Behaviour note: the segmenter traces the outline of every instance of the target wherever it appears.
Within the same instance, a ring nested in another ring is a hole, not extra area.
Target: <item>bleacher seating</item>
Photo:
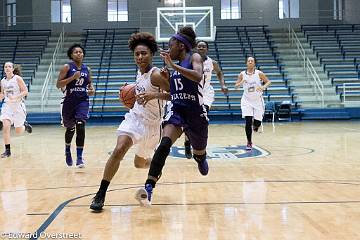
[[[95,116],[118,115],[124,114],[127,110],[118,100],[119,87],[128,82],[134,82],[136,74],[136,66],[133,61],[133,57],[128,47],[128,41],[129,37],[133,32],[137,32],[137,29],[87,29],[85,32],[84,45],[86,49],[86,57],[85,62],[92,68],[93,80],[96,91],[95,96],[91,98],[91,115]]]
[[[24,81],[27,83],[28,87],[31,83],[40,60],[48,41],[51,34],[50,30],[13,30],[9,31],[0,31],[0,62],[3,63],[9,61],[13,62],[22,66],[22,70]],[[3,68],[0,73],[3,77]]]
[[[242,94],[242,90],[235,90],[234,85],[238,75],[241,71],[246,69],[246,57],[251,55],[256,57],[258,64],[272,82],[271,87],[267,89],[264,95],[264,100],[277,102],[288,101],[293,101],[293,97],[291,89],[287,85],[287,80],[281,64],[266,26],[252,26],[248,27],[218,27],[215,42],[209,42],[209,56],[218,61],[224,73],[226,83],[229,88],[229,96],[222,95],[215,73],[212,81],[215,91],[215,101],[212,109],[211,114],[233,114],[240,115],[240,99]],[[87,29],[85,32],[84,43],[86,50],[86,57],[85,61],[92,69],[94,84],[96,88],[96,92],[95,96],[91,98],[91,115],[104,117],[124,114],[128,110],[118,102],[118,95],[119,87],[125,83],[135,81],[136,71],[136,66],[134,63],[132,54],[128,48],[128,41],[130,34],[137,31],[137,29]],[[153,58],[154,65],[161,67],[163,63],[158,54]],[[165,43],[158,43],[163,48],[167,47]]]
[[[210,44],[209,56],[214,56],[214,59],[218,61],[223,70],[226,84],[230,88],[229,97],[224,96],[220,90],[220,85],[214,73],[212,82],[216,93],[215,101],[212,110],[228,110],[237,109],[240,114],[240,102],[242,91],[234,89],[234,85],[238,75],[241,71],[246,69],[246,58],[249,56],[256,56],[257,65],[273,83],[264,93],[264,101],[281,102],[285,100],[293,101],[293,95],[291,90],[287,83],[288,79],[286,77],[272,41],[266,26],[222,27],[217,26],[216,41]]]
[[[336,87],[340,98],[342,98],[343,83],[354,83],[352,84],[360,83],[359,65],[360,65],[360,24],[340,24],[338,25],[303,25],[301,28],[321,63],[328,76]],[[360,100],[360,91],[354,91],[350,90],[352,98]]]
[[[336,85],[336,91],[340,96],[341,100],[345,101],[348,104],[350,104],[354,102],[359,102],[360,100],[360,82],[356,83],[344,83],[340,85]]]

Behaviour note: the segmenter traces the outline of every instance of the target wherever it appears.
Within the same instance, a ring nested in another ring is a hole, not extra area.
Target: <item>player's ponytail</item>
[[[13,72],[14,74],[22,77],[21,69],[21,65],[17,64],[13,64],[14,70]]]

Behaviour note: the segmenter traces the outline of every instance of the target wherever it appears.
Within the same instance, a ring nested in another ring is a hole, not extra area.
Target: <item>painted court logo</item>
[[[253,146],[253,147],[252,151],[246,151],[246,146],[240,145],[236,145],[232,146],[222,147],[213,146],[209,146],[207,149],[207,159],[227,159],[231,160],[235,159],[250,158],[263,157],[269,155],[269,152],[257,146]],[[184,147],[174,146],[173,146],[170,154],[172,157],[181,158],[185,158],[185,154]]]

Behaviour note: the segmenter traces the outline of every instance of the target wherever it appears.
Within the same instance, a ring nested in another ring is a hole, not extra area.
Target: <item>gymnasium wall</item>
[[[0,0],[0,4],[1,2],[0,7],[0,30],[4,29],[5,28],[4,23],[5,25],[5,18],[4,20],[6,12],[5,11],[5,4],[3,0]]]
[[[300,19],[288,19],[282,20],[278,18],[278,0],[242,0],[242,19],[232,20],[220,20],[220,0],[187,0],[187,6],[214,6],[214,17],[215,25],[221,26],[228,25],[268,25],[273,28],[279,28],[286,27],[289,21],[294,26],[298,26],[302,24],[316,24],[341,23],[341,21],[336,21],[332,20],[333,0],[299,0],[300,4]],[[67,31],[74,32],[78,32],[85,28],[103,28],[140,27],[144,30],[153,32],[156,25],[156,8],[164,5],[158,0],[128,0],[129,18],[129,22],[107,22],[107,0],[72,0],[72,24],[64,24]],[[52,29],[56,31],[60,30],[63,24],[56,23],[50,24],[50,12],[51,7],[50,0],[17,0],[17,7],[18,23],[15,29]],[[360,11],[360,0],[345,0],[344,5],[345,14],[344,21],[353,23],[360,21],[356,13]],[[5,0],[1,0],[0,13],[4,15]],[[5,18],[3,16],[0,28],[6,28]]]
[[[360,15],[359,17],[360,9],[360,1],[358,0],[346,0],[344,4],[344,12],[346,13],[344,19],[344,21],[345,23],[360,24]]]

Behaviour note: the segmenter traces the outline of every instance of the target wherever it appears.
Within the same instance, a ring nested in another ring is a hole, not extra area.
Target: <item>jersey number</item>
[[[176,91],[181,90],[183,89],[183,85],[181,81],[181,78],[175,78],[174,80]]]
[[[76,86],[80,86],[83,85],[84,81],[84,78],[81,78],[77,79],[75,84]]]

